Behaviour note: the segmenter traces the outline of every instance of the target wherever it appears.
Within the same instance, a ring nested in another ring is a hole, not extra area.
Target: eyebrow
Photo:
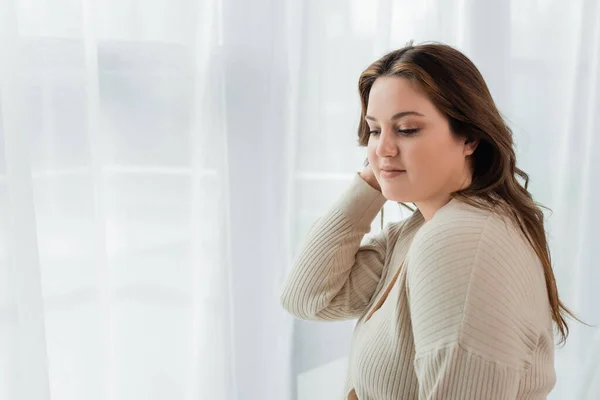
[[[403,112],[399,112],[392,116],[391,120],[396,120],[404,117],[409,115],[424,116],[424,115],[419,113],[415,111],[405,111]],[[366,114],[365,119],[375,121],[377,120],[373,117]]]

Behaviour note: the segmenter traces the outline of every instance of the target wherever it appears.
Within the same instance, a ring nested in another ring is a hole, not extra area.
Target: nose
[[[376,149],[376,153],[378,157],[395,157],[398,153],[399,150],[395,140],[394,132],[386,129],[384,131],[382,128],[379,138]]]

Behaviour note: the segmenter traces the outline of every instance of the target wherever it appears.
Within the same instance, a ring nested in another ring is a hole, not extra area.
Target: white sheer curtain
[[[243,2],[239,0],[0,0],[0,399],[212,399],[295,399],[296,376],[347,355],[352,322],[325,324],[292,321],[277,305],[279,287],[310,224],[341,192],[364,158],[364,150],[355,146],[359,107],[356,83],[361,70],[386,51],[410,41],[440,40],[463,49],[481,69],[501,110],[515,130],[520,164],[531,176],[531,189],[538,200],[554,210],[548,224],[557,275],[564,301],[588,323],[600,325],[598,284],[600,275],[592,253],[600,239],[593,227],[600,224],[599,158],[600,72],[600,0],[516,1],[300,0]],[[558,383],[552,399],[597,398],[600,345],[598,330],[572,323],[573,332],[567,346],[557,354]],[[391,220],[402,216],[396,204],[387,204],[385,218]]]
[[[264,1],[246,5],[236,1],[196,0],[108,1],[77,0],[7,0],[1,2],[0,195],[0,398],[9,400],[78,399],[255,399],[288,398],[291,325],[275,301],[279,270],[285,264],[282,207],[277,195],[283,191],[281,172],[271,167],[279,144],[267,139],[276,132],[285,138],[286,70],[275,55],[281,52],[283,22],[275,23],[283,12]]]

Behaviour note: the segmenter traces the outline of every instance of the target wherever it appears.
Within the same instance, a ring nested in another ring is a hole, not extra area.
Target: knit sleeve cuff
[[[419,380],[419,398],[436,399],[450,399],[473,400],[485,399],[494,400],[507,400],[516,398],[519,386],[521,371],[497,361],[485,359],[481,356],[466,349],[459,344],[434,350],[422,355],[417,355],[414,363],[415,371]],[[550,389],[554,382],[547,382]]]
[[[334,207],[344,215],[349,218],[353,225],[362,230],[369,230],[372,222],[387,200],[382,193],[368,184],[364,179],[360,177],[359,173],[355,173],[351,183],[336,203]]]

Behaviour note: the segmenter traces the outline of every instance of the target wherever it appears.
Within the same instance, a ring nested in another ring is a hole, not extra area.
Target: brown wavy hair
[[[560,300],[553,270],[544,224],[543,206],[534,201],[527,188],[529,177],[525,172],[517,167],[512,132],[503,119],[479,70],[463,53],[447,45],[436,43],[428,43],[416,45],[410,42],[404,47],[388,53],[373,63],[361,74],[358,85],[362,106],[362,113],[358,130],[358,141],[360,146],[368,146],[369,128],[365,120],[370,90],[375,80],[383,76],[396,76],[406,78],[418,84],[435,106],[447,117],[452,133],[468,140],[479,140],[478,145],[470,160],[473,175],[471,184],[466,188],[452,193],[452,197],[459,198],[469,204],[496,212],[502,211],[513,218],[535,251],[543,266],[546,284],[553,320],[560,335],[560,343],[564,344],[569,332],[566,316],[578,319]],[[517,179],[522,178],[524,185]]]

